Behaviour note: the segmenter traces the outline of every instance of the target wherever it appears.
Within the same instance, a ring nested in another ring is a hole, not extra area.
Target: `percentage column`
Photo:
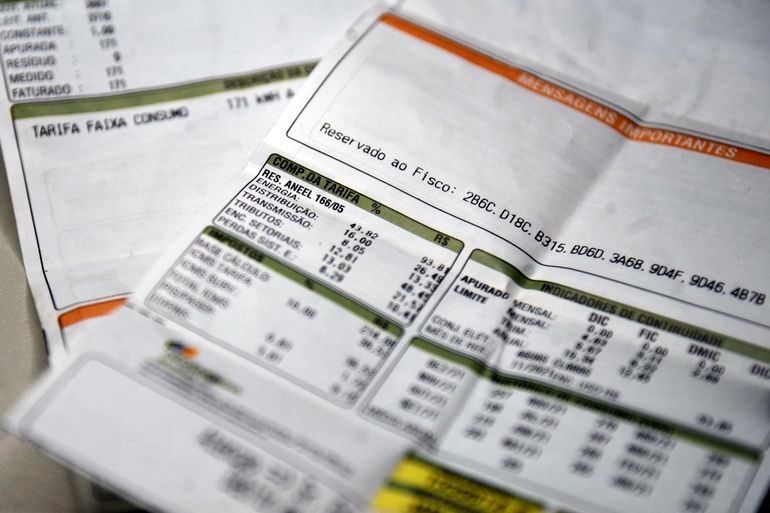
[[[336,244],[332,244],[322,257],[322,263],[318,272],[332,281],[337,283],[341,283],[359,260],[375,242],[380,235],[372,230],[367,230],[361,225],[357,223],[352,223],[346,228],[342,240]]]

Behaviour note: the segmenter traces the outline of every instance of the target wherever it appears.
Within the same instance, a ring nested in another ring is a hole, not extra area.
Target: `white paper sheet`
[[[338,511],[342,509],[387,511],[756,512],[768,483],[770,361],[768,289],[770,155],[753,144],[768,140],[751,125],[720,125],[715,104],[693,112],[665,102],[635,112],[634,79],[618,84],[618,91],[631,92],[622,103],[601,96],[602,79],[589,91],[585,74],[568,84],[569,66],[524,66],[504,37],[510,18],[481,8],[407,2],[399,11],[371,13],[321,62],[239,176],[226,186],[151,270],[127,304],[114,315],[79,325],[77,351],[67,368],[50,376],[12,414],[14,432],[138,501],[165,511]],[[627,41],[642,40],[635,19],[647,19],[646,31],[678,27],[691,13],[670,8],[664,18],[646,11],[664,6],[647,4],[626,16],[622,6],[596,21],[628,20],[612,32]],[[712,35],[729,46],[761,22],[746,15],[741,33]],[[313,482],[312,500],[300,501],[299,482]],[[639,72],[670,65],[669,59],[651,59]],[[710,122],[722,127],[707,135],[697,127]],[[274,466],[293,479],[276,481]]]
[[[315,3],[284,1],[160,2],[126,1],[56,2],[4,2],[1,8],[0,37],[2,69],[0,136],[27,272],[53,360],[66,351],[66,330],[81,320],[103,313],[118,305],[186,221],[203,205],[218,186],[238,172],[318,59],[370,3],[350,0]]]

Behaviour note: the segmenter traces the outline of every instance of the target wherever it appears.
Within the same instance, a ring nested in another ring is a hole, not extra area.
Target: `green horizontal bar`
[[[616,312],[624,310],[623,318],[704,344],[716,347],[766,363],[770,363],[770,351],[748,342],[654,313],[553,282],[531,279],[514,266],[484,251],[477,249],[471,255],[470,259],[509,277],[522,288],[542,292],[589,307],[593,304],[613,308]],[[563,297],[567,293],[572,297]]]
[[[435,230],[412,219],[391,208],[384,205],[354,190],[290,160],[278,154],[272,154],[266,163],[281,170],[280,164],[290,163],[293,176],[322,189],[329,194],[337,197],[420,237],[440,246],[445,247],[456,253],[460,252],[464,246],[463,242]],[[320,186],[316,180],[309,180],[310,175],[320,179]],[[358,196],[352,199],[346,191]]]
[[[315,62],[293,65],[230,77],[214,79],[146,91],[138,91],[104,97],[61,99],[48,101],[14,104],[11,109],[12,119],[21,119],[44,116],[64,115],[106,111],[188,99],[234,90],[240,90],[266,84],[307,77],[315,66]]]
[[[383,330],[397,338],[403,333],[400,327],[377,314],[315,280],[287,266],[281,262],[213,226],[207,226],[202,233],[220,242],[285,277],[311,290],[317,294],[331,301],[337,305]]]
[[[507,376],[475,359],[447,349],[421,338],[413,338],[410,345],[470,370],[478,376],[499,385],[539,394],[605,415],[609,415],[625,421],[667,433],[703,446],[755,462],[760,459],[760,452],[738,443],[714,438],[687,427],[677,425],[648,417],[630,410],[558,389],[526,378]]]

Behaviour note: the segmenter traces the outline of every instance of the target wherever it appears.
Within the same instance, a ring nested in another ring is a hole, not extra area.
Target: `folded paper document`
[[[339,0],[322,3],[289,1],[245,2],[234,0],[203,2],[138,0],[79,2],[3,2],[1,34],[3,77],[0,94],[0,137],[29,281],[53,361],[67,350],[66,334],[77,322],[116,309],[190,216],[205,203],[221,183],[237,173],[317,61],[370,2]]]
[[[758,509],[770,476],[770,378],[769,306],[770,139],[757,128],[769,107],[744,103],[749,89],[770,82],[765,72],[748,73],[751,56],[724,63],[718,51],[768,39],[750,13],[731,13],[745,22],[738,31],[716,30],[725,47],[692,48],[691,61],[679,62],[663,36],[674,27],[708,42],[710,11],[653,2],[603,13],[596,2],[570,8],[538,2],[525,14],[506,2],[405,2],[393,9],[380,8],[360,19],[336,48],[321,61],[242,170],[208,204],[148,272],[124,306],[111,315],[79,324],[68,363],[46,377],[12,412],[9,423],[15,433],[147,507],[163,511],[382,512],[752,512]],[[678,102],[668,89],[731,67],[746,66],[746,79],[729,98],[717,83],[698,84]],[[604,47],[584,62],[568,58],[582,26]],[[526,22],[544,27],[561,13],[572,29],[549,37],[509,31]],[[622,51],[639,67],[618,72]],[[700,30],[687,21],[700,12]],[[665,83],[647,80],[653,70]]]

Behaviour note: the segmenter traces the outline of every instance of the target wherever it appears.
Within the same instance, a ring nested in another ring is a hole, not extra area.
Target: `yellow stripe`
[[[495,489],[476,481],[442,469],[423,461],[407,458],[398,465],[391,476],[392,483],[420,491],[427,495],[448,501],[462,507],[482,513],[534,513],[542,510],[541,506],[529,501]],[[414,511],[412,510],[396,510],[400,511]]]
[[[379,491],[370,504],[373,510],[382,513],[468,513],[440,501],[426,497],[418,496],[403,490],[388,488],[384,488]]]

